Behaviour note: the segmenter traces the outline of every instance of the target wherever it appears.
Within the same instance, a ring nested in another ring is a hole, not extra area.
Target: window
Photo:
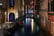
[[[14,7],[14,0],[9,0],[9,5],[10,7]]]
[[[54,11],[53,7],[54,5],[53,6],[53,1],[51,1],[51,11]]]
[[[51,11],[54,12],[54,0],[51,0],[51,4],[49,0],[48,2],[48,11],[50,11],[50,3],[51,5]]]

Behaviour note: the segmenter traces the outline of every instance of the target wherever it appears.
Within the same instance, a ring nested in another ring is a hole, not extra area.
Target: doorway
[[[9,16],[9,22],[15,22],[15,14],[14,13],[10,13]]]

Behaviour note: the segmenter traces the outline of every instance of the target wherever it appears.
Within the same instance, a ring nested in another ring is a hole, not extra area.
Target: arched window
[[[15,14],[14,13],[10,13],[9,16],[9,22],[15,22]]]

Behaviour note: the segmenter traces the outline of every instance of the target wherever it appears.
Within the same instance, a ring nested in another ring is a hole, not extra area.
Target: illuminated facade
[[[17,5],[19,5],[16,3],[18,1],[14,0],[14,2],[12,1],[10,2],[8,1],[8,10],[6,15],[8,15],[8,16],[6,16],[7,19],[4,21],[9,22],[9,14],[14,13],[15,17],[15,19],[18,18],[18,9],[17,8],[18,6]],[[13,5],[11,5],[12,3]],[[13,3],[14,3],[14,4]]]

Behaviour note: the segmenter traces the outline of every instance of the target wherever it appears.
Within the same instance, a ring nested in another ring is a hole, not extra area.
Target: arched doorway
[[[10,13],[9,16],[9,22],[15,22],[15,14],[14,13]]]

